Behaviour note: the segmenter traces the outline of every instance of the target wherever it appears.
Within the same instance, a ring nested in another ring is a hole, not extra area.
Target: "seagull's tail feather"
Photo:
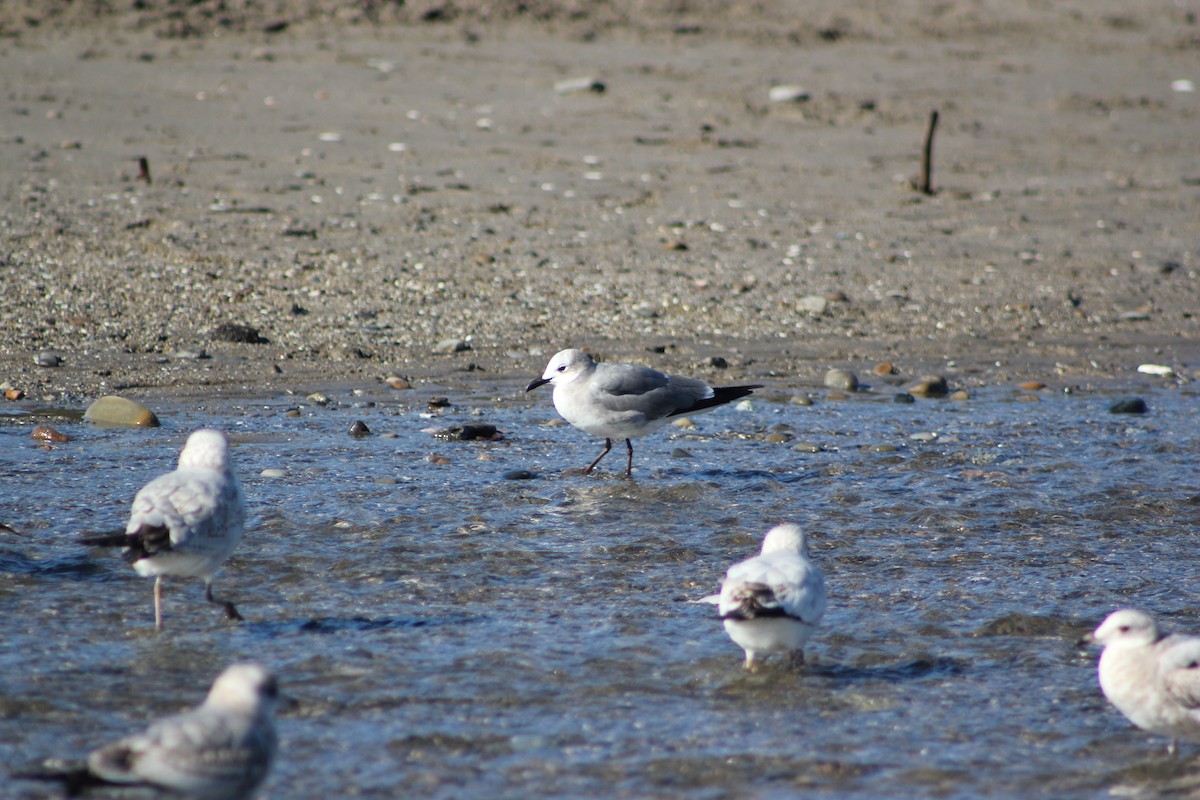
[[[75,797],[81,795],[90,788],[98,786],[111,785],[109,782],[91,773],[86,765],[82,764],[67,765],[57,763],[54,767],[47,766],[35,771],[11,773],[10,777],[15,780],[37,781],[60,784],[66,797]]]
[[[166,525],[143,525],[132,532],[117,532],[81,537],[79,542],[85,546],[118,547],[126,547],[125,557],[131,563],[158,552],[170,548],[170,531]]]
[[[788,616],[787,612],[781,607],[773,589],[768,585],[760,583],[745,583],[733,590],[731,597],[732,604],[728,604],[721,615],[723,619],[744,620],[766,617]]]
[[[746,385],[742,386],[722,387],[712,387],[713,397],[699,400],[689,407],[678,409],[668,416],[675,416],[681,414],[693,413],[725,404],[749,395],[756,389],[762,388],[762,385]]]

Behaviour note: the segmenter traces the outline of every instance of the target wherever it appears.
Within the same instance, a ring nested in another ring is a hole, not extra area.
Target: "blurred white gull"
[[[148,482],[135,496],[125,532],[82,538],[82,544],[98,546],[123,546],[125,557],[140,576],[155,576],[154,595],[155,625],[159,631],[163,627],[161,601],[163,576],[198,577],[204,579],[206,600],[224,607],[229,619],[242,620],[233,602],[216,598],[212,594],[213,577],[242,538],[245,520],[245,508],[242,490],[230,465],[228,440],[223,432],[201,428],[190,435],[179,457],[178,469]]]
[[[745,667],[754,671],[763,656],[773,653],[788,653],[793,665],[804,664],[803,646],[814,632],[826,610],[827,598],[822,573],[810,560],[807,536],[797,525],[787,524],[770,529],[764,540],[761,554],[735,564],[728,569],[719,594],[703,599],[708,602],[715,602],[729,637],[745,651]]]
[[[582,471],[588,474],[611,449],[614,439],[624,439],[628,448],[626,476],[631,475],[633,452],[631,439],[649,434],[663,426],[674,417],[706,411],[748,395],[761,385],[713,387],[698,379],[664,374],[643,365],[597,362],[588,354],[576,348],[559,351],[551,358],[542,376],[528,384],[527,392],[547,383],[553,384],[553,401],[557,411],[571,425],[589,434],[605,438],[605,449]]]
[[[268,773],[278,746],[274,718],[278,695],[276,679],[264,667],[253,663],[237,663],[227,668],[216,679],[202,705],[190,711],[155,722],[143,732],[122,739],[90,753],[85,766],[19,775],[13,777],[63,783],[68,796],[75,796],[94,787],[144,787],[159,795],[196,800],[240,800],[251,797]]]
[[[1107,699],[1134,724],[1144,730],[1170,738],[1169,751],[1174,754],[1177,740],[1200,742],[1200,638],[1176,634],[1168,635],[1161,633],[1155,620],[1146,613],[1131,609],[1121,609],[1110,614],[1088,639],[1103,647],[1098,666],[1099,683]]]

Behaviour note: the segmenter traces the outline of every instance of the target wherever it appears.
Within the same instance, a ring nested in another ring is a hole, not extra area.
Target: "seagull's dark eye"
[[[1187,666],[1188,669],[1194,669],[1200,666],[1200,661],[1192,660]]]
[[[1119,627],[1119,631],[1123,633],[1127,633],[1131,630],[1131,626],[1125,625]]]
[[[556,368],[558,372],[564,372],[566,368],[566,365],[560,365]]]

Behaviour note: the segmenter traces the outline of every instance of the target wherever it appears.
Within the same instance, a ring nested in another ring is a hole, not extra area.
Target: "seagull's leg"
[[[158,575],[155,580],[154,589],[155,630],[159,631],[163,630],[163,625],[161,608],[162,596],[162,585],[163,575]]]
[[[584,474],[590,474],[595,467],[604,456],[608,454],[612,447],[612,440],[606,437],[605,442],[605,447],[599,455],[588,467],[583,470]]]
[[[757,668],[755,653],[748,649],[745,653],[745,660],[744,665],[745,669],[751,672],[755,672]]]
[[[243,621],[244,619],[231,601],[215,598],[212,593],[212,578],[205,580],[205,598],[210,603],[224,606],[228,619],[233,620]]]
[[[633,449],[631,439],[626,438],[625,442],[626,442],[628,454],[627,459],[626,477],[631,477],[632,469]]]
[[[1168,754],[1174,758],[1177,754],[1177,740],[1173,738],[1169,740],[1168,748]]]

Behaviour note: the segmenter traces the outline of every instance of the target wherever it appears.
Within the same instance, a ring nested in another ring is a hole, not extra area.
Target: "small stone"
[[[829,388],[839,391],[850,392],[858,391],[859,383],[857,376],[852,371],[839,368],[833,368],[828,370],[824,377],[824,385]]]
[[[1140,396],[1123,399],[1109,407],[1109,413],[1120,414],[1142,414],[1148,412],[1148,407],[1145,401]]]
[[[910,404],[915,403],[915,397],[911,394],[907,392],[901,392],[893,395],[893,402],[901,404]]]
[[[920,442],[930,442],[935,441],[938,437],[938,432],[919,432],[910,435],[909,439]]]
[[[784,443],[789,441],[794,437],[790,434],[781,432],[773,432],[766,435],[765,441],[771,443]]]
[[[278,468],[265,468],[260,473],[260,477],[267,478],[276,479],[288,477],[289,474],[287,470]]]
[[[1137,366],[1137,372],[1167,378],[1171,378],[1175,377],[1175,371],[1169,366],[1148,363]]]
[[[680,240],[671,240],[665,243],[665,248],[670,251],[685,251],[689,250],[688,244]]]
[[[869,447],[868,449],[873,452],[886,453],[892,453],[897,452],[899,448],[891,444],[877,444]]]
[[[831,390],[827,396],[827,399],[831,401],[845,401],[850,399],[850,395],[844,392],[835,390]]]
[[[810,442],[799,442],[792,447],[791,449],[797,452],[808,453],[818,453],[823,451],[823,447],[818,444]]]
[[[692,428],[696,427],[695,423],[688,417],[680,417],[672,421],[672,426],[680,428]]]
[[[171,357],[178,360],[200,360],[209,359],[210,355],[203,349],[190,349],[182,348],[171,352]]]
[[[797,304],[800,310],[804,311],[811,314],[822,314],[827,310],[829,302],[824,296],[814,295],[809,295],[800,299]]]
[[[1039,396],[1031,394],[1022,394],[1024,395],[1019,395],[1015,398],[1017,402],[1039,402],[1042,400]]]
[[[437,439],[449,441],[462,441],[485,440],[492,441],[501,440],[503,436],[494,425],[483,423],[471,423],[458,426],[454,426],[434,431],[432,435]]]
[[[883,362],[876,365],[872,370],[874,374],[883,376],[886,375],[894,375],[897,371],[894,365],[890,362]]]
[[[521,469],[507,471],[501,475],[502,479],[507,480],[531,480],[537,478],[536,474],[528,470]]]
[[[102,397],[93,402],[84,413],[84,419],[99,425],[122,427],[157,427],[161,424],[154,413],[141,404],[123,397],[109,395]]]
[[[394,390],[407,390],[413,388],[410,382],[404,378],[394,375],[390,375],[384,379],[384,383]]]
[[[907,392],[912,395],[918,397],[945,397],[949,392],[948,386],[945,377],[938,375],[928,375],[921,378],[916,382],[907,388]]]
[[[812,406],[814,403],[812,397],[806,394],[797,394],[790,397],[788,404],[806,407]]]
[[[60,366],[63,363],[61,357],[55,353],[48,351],[42,351],[35,355],[34,361],[37,366],[52,368]]]
[[[674,448],[671,453],[671,457],[682,459],[689,459],[693,458],[693,454],[685,448]]]
[[[371,435],[371,432],[367,426],[363,421],[359,420],[354,422],[348,432],[351,437],[363,437]]]
[[[4,397],[8,400],[13,401],[18,400],[24,397],[24,393],[21,389],[9,388],[4,391]]]
[[[710,356],[703,362],[705,366],[718,369],[725,369],[729,367],[728,362],[724,357],[718,356]]]
[[[284,413],[286,417],[293,418],[298,418],[302,416],[302,412],[297,408],[293,408]]]
[[[305,400],[314,405],[326,406],[330,401],[329,397],[320,392],[315,392],[306,396]]]
[[[1018,384],[1019,388],[1026,391],[1038,391],[1046,388],[1046,384],[1040,381],[1033,380],[1035,381],[1026,381]]]
[[[965,401],[970,399],[969,393],[964,389],[959,389],[949,395],[950,399],[954,401]]]
[[[775,103],[783,103],[792,102],[796,103],[808,101],[811,96],[810,92],[801,86],[793,84],[782,84],[770,88],[768,95],[770,102]]]
[[[69,441],[71,437],[58,431],[50,426],[44,425],[38,425],[33,430],[30,437],[36,441],[60,443]]]
[[[471,346],[469,342],[463,339],[452,338],[441,340],[434,345],[433,350],[434,354],[449,354],[471,350]]]
[[[450,459],[439,455],[432,454],[426,457],[427,462],[437,465],[448,465],[451,463]]]
[[[748,398],[742,400],[735,404],[734,409],[741,412],[749,412],[754,410],[753,402]]]
[[[436,409],[440,409],[452,407],[452,405],[446,396],[435,396],[428,399],[427,404],[431,410]]]
[[[237,343],[264,344],[270,341],[261,335],[257,329],[247,325],[232,323],[223,323],[216,326],[211,333],[212,338],[216,340]]]
[[[554,84],[554,91],[559,94],[567,94],[583,92],[604,93],[606,90],[606,86],[603,82],[589,76],[560,80]]]

